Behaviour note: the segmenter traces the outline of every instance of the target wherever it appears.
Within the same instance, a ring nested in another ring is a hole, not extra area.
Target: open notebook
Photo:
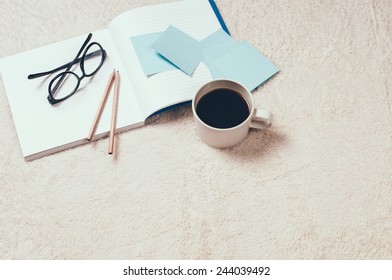
[[[225,26],[212,0],[186,0],[134,9],[120,15],[110,22],[108,29],[93,32],[92,40],[101,43],[108,55],[101,69],[93,78],[84,80],[80,91],[65,101],[51,107],[47,100],[49,77],[32,80],[26,79],[29,74],[53,69],[72,60],[87,36],[87,34],[2,59],[0,68],[23,155],[27,161],[84,143],[93,121],[109,76],[114,68],[121,72],[121,85],[118,109],[117,132],[141,126],[149,116],[165,108],[191,100],[193,96],[201,85],[212,79],[210,71],[204,64],[200,64],[191,77],[178,70],[164,72],[147,77],[141,69],[136,53],[130,40],[132,36],[164,31],[169,25],[174,25],[199,41],[219,29]],[[98,127],[95,140],[107,135],[110,128],[112,98],[109,98]]]

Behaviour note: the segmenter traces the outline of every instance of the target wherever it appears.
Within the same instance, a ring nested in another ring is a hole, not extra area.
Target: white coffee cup
[[[236,82],[231,80],[219,79],[207,83],[199,89],[192,101],[192,110],[197,130],[202,140],[210,146],[218,148],[227,148],[239,144],[244,140],[248,133],[250,128],[259,129],[265,129],[271,126],[273,115],[268,111],[255,108],[254,100],[252,94],[243,86]],[[244,110],[240,111],[236,110],[239,106],[245,108],[244,102],[247,107],[247,114]],[[218,125],[214,118],[222,119]],[[241,118],[236,119],[237,115],[241,115]],[[224,122],[227,116],[228,122]],[[206,106],[210,102],[210,107]],[[235,97],[234,93],[239,95]],[[229,102],[229,96],[231,101]]]

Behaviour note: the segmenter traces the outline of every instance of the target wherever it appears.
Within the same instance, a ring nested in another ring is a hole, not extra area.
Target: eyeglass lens
[[[87,48],[80,63],[82,71],[84,75],[85,76],[89,77],[95,74],[99,69],[103,62],[104,57],[103,50],[100,45],[96,43],[91,43]]]
[[[70,96],[76,92],[78,88],[80,83],[80,79],[79,78],[75,73],[69,71],[58,74],[51,81],[49,85],[49,92],[51,95],[52,99],[56,101],[60,101]],[[55,95],[52,94],[55,93]],[[57,90],[56,88],[57,85]]]

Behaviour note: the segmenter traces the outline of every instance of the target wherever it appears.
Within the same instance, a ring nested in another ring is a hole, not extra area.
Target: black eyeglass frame
[[[86,77],[90,77],[96,74],[102,66],[106,58],[107,54],[103,47],[99,43],[95,42],[88,44],[92,37],[92,33],[90,33],[83,44],[73,61],[56,68],[50,71],[34,74],[29,75],[27,79],[33,79],[47,75],[52,74],[63,69],[66,70],[56,75],[50,82],[48,88],[48,94],[47,98],[50,104],[53,105],[63,101],[67,99],[77,92],[79,88],[81,80]],[[61,84],[68,75],[72,75],[78,80],[73,91],[67,95],[58,99],[54,97]],[[85,68],[85,61],[88,59],[100,55],[101,55],[101,59],[100,63],[94,71],[90,73],[86,73]],[[76,74],[70,70],[72,66],[77,63],[79,63],[82,73],[80,77]],[[91,47],[96,45],[99,49],[91,53],[87,54]],[[79,59],[79,57],[83,51],[82,55]]]

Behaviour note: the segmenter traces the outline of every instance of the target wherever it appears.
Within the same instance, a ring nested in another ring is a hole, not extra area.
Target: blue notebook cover
[[[222,28],[227,34],[231,35],[221,15],[218,8],[215,3],[214,0],[209,0],[209,2],[217,18],[220,23]]]

